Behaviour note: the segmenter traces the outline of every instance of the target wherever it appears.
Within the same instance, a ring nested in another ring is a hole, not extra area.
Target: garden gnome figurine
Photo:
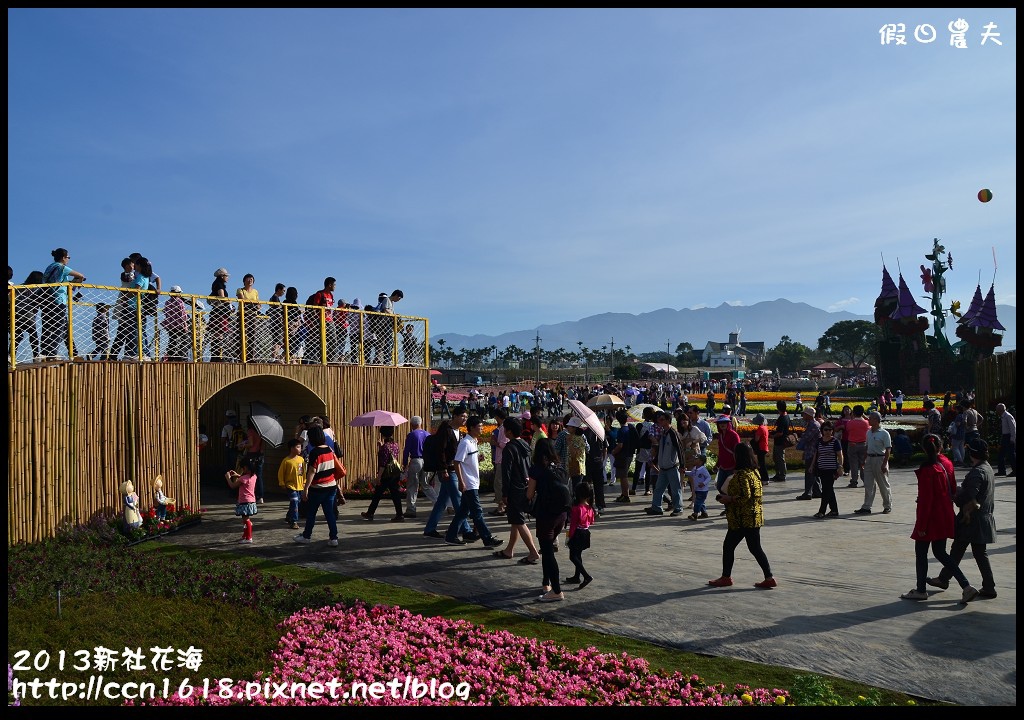
[[[176,504],[176,500],[165,495],[163,491],[163,484],[162,475],[158,475],[154,481],[154,504],[156,511],[157,518],[165,521],[167,512],[167,506]]]
[[[135,491],[133,483],[129,480],[125,480],[120,487],[120,491],[124,508],[124,519],[128,528],[137,528],[141,526],[142,520],[139,503],[139,498]]]

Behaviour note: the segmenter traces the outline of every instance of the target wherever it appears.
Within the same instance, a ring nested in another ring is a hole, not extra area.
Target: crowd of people
[[[814,520],[840,516],[834,484],[848,474],[851,488],[863,484],[864,500],[854,514],[871,514],[876,496],[881,496],[883,514],[893,512],[889,467],[895,445],[878,411],[847,405],[833,422],[812,406],[804,406],[799,422],[790,418],[786,402],[779,400],[773,428],[760,413],[753,418],[754,438],[744,442],[736,431],[736,417],[727,403],[709,424],[704,407],[692,403],[670,411],[645,406],[642,420],[633,421],[624,408],[602,414],[603,436],[576,412],[553,416],[524,409],[515,413],[510,391],[493,411],[498,425],[490,440],[495,471],[493,509],[486,511],[481,497],[480,440],[484,416],[462,403],[430,434],[417,416],[401,444],[392,427],[380,427],[374,494],[362,519],[374,522],[380,502],[387,496],[394,508],[391,523],[416,519],[421,491],[430,506],[422,535],[459,546],[480,542],[496,559],[541,566],[541,602],[561,602],[563,584],[586,586],[595,580],[582,561],[595,527],[606,512],[606,486],[619,486],[620,494],[610,502],[629,504],[644,486],[645,514],[679,516],[691,509],[688,518],[695,523],[707,518],[711,490],[729,527],[723,540],[721,576],[707,582],[711,587],[731,587],[736,548],[743,541],[764,575],[754,586],[762,590],[778,586],[761,540],[763,487],[788,480],[784,450],[792,446],[804,456],[804,489],[796,500],[819,500]],[[994,472],[975,419],[965,462],[955,464],[943,454],[943,438],[928,432],[921,444],[925,459],[917,471],[920,485],[914,534],[918,587],[902,597],[922,600],[923,586],[947,587],[951,576],[962,586],[962,601],[997,596],[985,545],[994,542],[994,477],[1015,474],[1015,420],[1000,406],[1001,427],[1007,431],[1007,471]],[[344,454],[338,446],[326,418],[302,418],[279,472],[279,481],[292,495],[285,521],[296,530],[305,516],[305,527],[294,541],[309,544],[321,509],[328,527],[328,545],[337,546],[337,506],[344,503],[337,466]],[[251,484],[227,478],[241,487],[237,511],[245,522],[242,542],[252,541],[248,517],[256,513],[263,494],[259,458],[252,455],[252,433],[240,434],[231,417],[221,436],[245,450],[245,463],[238,468],[251,474]],[[970,546],[982,575],[980,589],[972,586],[958,565]],[[563,536],[574,571],[562,579],[557,557]],[[933,579],[926,576],[928,551],[941,561],[943,572]],[[708,447],[717,439],[718,456],[714,475],[707,469]],[[504,517],[510,529],[506,540],[495,535],[493,518]],[[769,478],[765,458],[774,449],[777,473]],[[968,470],[961,486],[955,480],[956,465]],[[563,403],[570,394],[586,396],[585,388],[564,390]],[[976,413],[967,400],[963,414]],[[404,503],[399,481],[406,479]]]
[[[300,305],[299,289],[278,282],[270,296],[262,301],[253,274],[244,274],[241,286],[230,293],[228,282],[230,275],[226,268],[217,268],[206,302],[185,294],[178,284],[165,289],[163,281],[147,258],[135,252],[122,260],[118,283],[121,289],[113,303],[92,302],[91,349],[86,353],[77,337],[73,348],[68,332],[69,287],[86,282],[86,275],[70,267],[70,251],[60,247],[51,252],[53,260],[43,271],[31,271],[22,284],[28,286],[16,294],[13,338],[9,333],[9,346],[27,340],[33,358],[39,362],[77,355],[96,360],[184,361],[208,357],[210,362],[260,362],[401,364],[421,366],[425,363],[425,346],[412,324],[401,324],[395,316],[395,304],[405,297],[402,289],[378,295],[376,303],[363,305],[357,296],[351,302],[335,297],[337,279],[330,277]],[[70,297],[77,302],[83,297],[80,288]],[[9,285],[13,284],[13,270],[9,265]],[[167,339],[160,348],[161,330]]]

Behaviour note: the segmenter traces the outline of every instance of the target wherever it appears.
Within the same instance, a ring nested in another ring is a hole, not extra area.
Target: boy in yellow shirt
[[[297,437],[288,442],[289,455],[281,462],[278,472],[279,485],[289,492],[290,503],[286,518],[290,529],[298,529],[299,506],[304,485],[303,459],[301,455],[302,440]]]

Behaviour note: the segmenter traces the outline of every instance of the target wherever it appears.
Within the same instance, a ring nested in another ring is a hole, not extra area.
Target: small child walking
[[[589,482],[581,482],[576,486],[574,504],[571,510],[569,528],[567,534],[568,539],[567,546],[570,552],[569,557],[575,568],[574,575],[565,579],[564,584],[579,584],[579,589],[583,588],[594,579],[586,570],[582,561],[582,552],[591,547],[591,539],[590,526],[594,522],[595,514],[593,507],[593,490]]]
[[[229,487],[233,489],[238,489],[238,498],[235,511],[236,516],[240,516],[244,519],[242,540],[238,541],[242,544],[252,544],[252,524],[249,518],[256,515],[258,511],[256,501],[255,490],[257,478],[252,466],[252,461],[244,456],[239,462],[240,473],[234,470],[228,470],[225,476]]]
[[[287,442],[289,454],[280,464],[278,472],[278,484],[289,493],[290,503],[285,519],[290,529],[299,529],[298,521],[299,517],[301,496],[305,481],[304,474],[304,460],[301,454],[303,442],[301,438],[295,438]]]
[[[711,476],[705,465],[706,459],[705,455],[697,455],[696,460],[697,464],[693,469],[685,471],[685,475],[692,481],[694,492],[694,512],[688,516],[690,520],[696,521],[701,518],[709,518],[706,508],[706,501],[711,483]]]

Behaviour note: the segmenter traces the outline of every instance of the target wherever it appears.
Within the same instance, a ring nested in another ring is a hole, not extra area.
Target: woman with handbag
[[[369,521],[373,520],[375,512],[385,492],[389,491],[397,513],[390,522],[403,522],[405,518],[403,512],[399,486],[402,470],[399,461],[400,448],[394,440],[394,427],[384,426],[379,428],[380,434],[377,457],[378,467],[378,484],[367,511],[361,513],[362,518]]]

